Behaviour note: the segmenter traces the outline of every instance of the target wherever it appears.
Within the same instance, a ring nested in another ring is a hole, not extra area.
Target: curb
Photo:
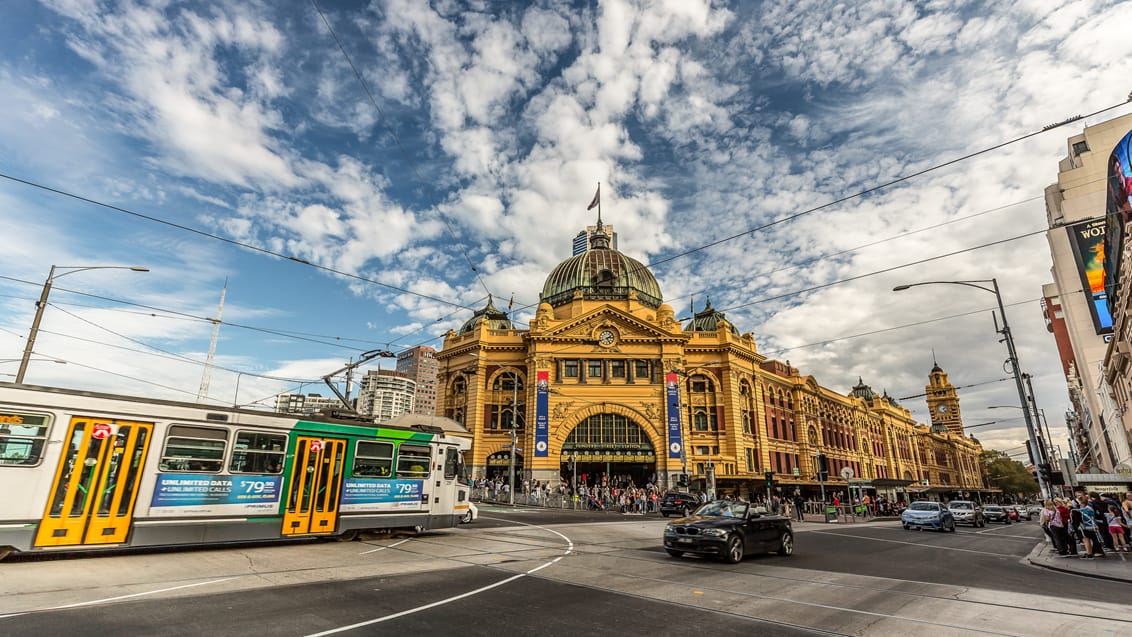
[[[1132,583],[1132,573],[1127,577],[1123,577],[1112,575],[1090,572],[1084,572],[1066,567],[1060,566],[1060,562],[1054,561],[1048,558],[1038,558],[1047,548],[1046,542],[1040,542],[1023,560],[1036,567],[1042,568],[1053,571],[1071,574],[1089,578],[1126,583]],[[1070,560],[1075,558],[1065,558]]]

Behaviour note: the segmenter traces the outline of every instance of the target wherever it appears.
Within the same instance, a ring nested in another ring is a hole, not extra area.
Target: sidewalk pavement
[[[1128,582],[1132,582],[1132,553],[1106,551],[1106,558],[1082,559],[1076,556],[1060,557],[1050,541],[1041,541],[1026,558],[1030,564],[1048,569],[1090,577]]]

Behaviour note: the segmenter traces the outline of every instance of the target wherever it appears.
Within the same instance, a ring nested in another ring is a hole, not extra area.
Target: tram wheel
[[[14,549],[10,547],[0,547],[0,562],[14,551]]]
[[[356,529],[350,529],[352,530],[347,530],[340,534],[335,537],[336,540],[340,542],[348,542],[353,541],[358,538],[359,531]]]

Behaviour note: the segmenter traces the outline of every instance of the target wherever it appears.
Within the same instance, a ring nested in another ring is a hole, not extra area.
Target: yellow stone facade
[[[772,471],[778,493],[818,494],[817,454],[822,453],[830,460],[826,492],[846,491],[850,485],[840,474],[844,467],[853,469],[853,484],[898,498],[903,491],[927,491],[968,498],[985,488],[979,443],[963,435],[953,386],[934,374],[928,388],[931,407],[947,402],[946,426],[916,424],[908,410],[860,383],[847,395],[820,386],[814,377],[759,353],[751,333],[741,334],[710,304],[683,326],[669,306],[659,302],[659,288],[645,268],[598,243],[594,249],[608,252],[566,261],[571,279],[556,269],[544,288],[541,303],[528,329],[517,329],[490,303],[458,331],[450,331],[436,357],[439,364],[437,414],[463,422],[474,438],[469,463],[473,476],[508,475],[513,432],[518,482],[586,479],[591,485],[600,474],[630,478],[638,484],[654,479],[662,488],[673,488],[682,472],[690,475],[692,490],[715,488],[718,493],[765,493],[765,472]],[[547,457],[535,456],[536,382],[539,371],[547,373],[549,384],[549,447]],[[670,459],[665,377],[670,371],[678,374],[682,453]]]

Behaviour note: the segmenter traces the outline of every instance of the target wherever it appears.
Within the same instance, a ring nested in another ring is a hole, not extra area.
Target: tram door
[[[346,444],[345,440],[298,437],[290,479],[290,487],[283,522],[282,535],[319,534],[329,534],[335,531],[343,472]]]
[[[36,536],[35,546],[59,546],[121,543],[127,540],[142,470],[153,431],[153,424],[109,419],[94,419],[87,417],[73,417],[69,426],[66,444],[55,475],[50,498]]]

